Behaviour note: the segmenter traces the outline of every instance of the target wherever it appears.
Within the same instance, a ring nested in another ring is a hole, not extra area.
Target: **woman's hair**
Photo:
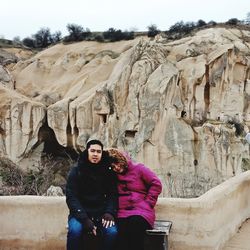
[[[110,158],[110,162],[112,163],[116,163],[118,162],[123,164],[124,166],[125,167],[126,167],[128,163],[126,158],[119,150],[112,148],[111,148],[107,150],[108,153]]]

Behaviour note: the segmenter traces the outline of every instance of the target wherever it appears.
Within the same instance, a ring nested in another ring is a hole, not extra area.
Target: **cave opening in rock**
[[[40,129],[38,135],[38,136],[40,143],[44,143],[43,156],[51,155],[53,158],[61,157],[59,158],[69,158],[73,160],[75,160],[78,158],[78,154],[77,153],[73,148],[69,147],[64,147],[58,143],[54,131],[45,123]]]
[[[101,123],[102,123],[106,124],[107,122],[107,114],[97,114],[101,117],[100,118]]]
[[[187,112],[183,110],[181,112],[181,118],[185,118],[187,116]]]
[[[136,133],[137,133],[137,130],[126,130],[125,133],[125,137],[128,138],[134,138]]]

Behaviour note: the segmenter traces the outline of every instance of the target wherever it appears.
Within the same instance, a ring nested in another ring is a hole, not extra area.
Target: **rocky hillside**
[[[145,38],[138,38],[134,40],[111,43],[83,42],[67,45],[59,44],[49,48],[27,59],[23,59],[1,66],[0,71],[0,154],[23,166],[27,167],[31,159],[38,159],[43,152],[55,154],[78,152],[84,149],[84,145],[89,138],[100,138],[107,147],[116,147],[129,151],[136,160],[142,161],[158,174],[164,185],[163,196],[192,197],[197,196],[226,179],[241,172],[249,167],[249,146],[243,138],[250,127],[250,32],[236,29],[212,28],[199,31],[195,35],[171,42],[159,36],[152,40]]]

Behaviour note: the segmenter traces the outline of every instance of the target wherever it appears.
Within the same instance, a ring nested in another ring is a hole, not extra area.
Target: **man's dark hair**
[[[86,149],[89,149],[91,145],[92,145],[96,144],[101,146],[101,147],[103,151],[103,145],[101,141],[94,139],[95,140],[91,140],[87,142]]]

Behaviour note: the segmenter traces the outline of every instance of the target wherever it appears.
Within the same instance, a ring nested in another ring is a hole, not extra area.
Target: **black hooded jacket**
[[[72,168],[69,174],[66,187],[66,202],[69,208],[70,212],[70,216],[73,216],[81,222],[82,222],[87,218],[99,218],[105,213],[111,213],[114,217],[116,216],[118,200],[117,202],[117,192],[116,175],[109,167],[107,152],[103,151],[102,160],[97,164],[93,164],[88,161],[88,154],[86,149],[80,156],[78,161],[76,165]]]

